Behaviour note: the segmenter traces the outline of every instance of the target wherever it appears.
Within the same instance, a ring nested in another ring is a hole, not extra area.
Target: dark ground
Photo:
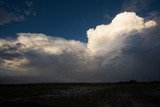
[[[160,82],[151,82],[149,83],[109,83],[91,83],[93,84],[85,83],[86,84],[80,83],[73,83],[53,84],[49,83],[39,84],[30,84],[8,85],[0,85],[0,107],[19,107],[17,106],[24,107],[77,107],[160,107]]]

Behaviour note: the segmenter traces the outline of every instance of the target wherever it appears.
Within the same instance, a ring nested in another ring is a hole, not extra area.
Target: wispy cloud
[[[5,3],[7,2],[2,0],[0,3],[0,25],[4,25],[11,22],[15,21],[19,22],[24,21],[29,17],[27,16],[35,16],[36,14],[34,11],[34,7],[32,6],[34,6],[32,2],[30,1],[24,1],[25,6],[26,4],[25,8],[17,7],[19,6],[14,5],[14,1],[12,4],[12,5]]]
[[[141,10],[146,10],[147,9],[149,4],[152,3],[152,0],[125,0],[127,1],[123,2],[122,7],[122,11],[136,12],[143,11]]]

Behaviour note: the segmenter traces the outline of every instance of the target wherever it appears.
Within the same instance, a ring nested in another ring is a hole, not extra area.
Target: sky
[[[10,83],[55,82],[106,82],[127,81],[133,79],[140,81],[155,81],[160,80],[160,33],[159,29],[160,9],[160,0],[82,0],[15,0],[0,0],[0,83]]]

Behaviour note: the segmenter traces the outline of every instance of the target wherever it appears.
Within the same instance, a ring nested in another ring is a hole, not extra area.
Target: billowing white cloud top
[[[136,33],[140,32],[145,29],[148,28],[152,27],[156,25],[156,22],[152,20],[150,21],[145,22],[144,19],[138,16],[133,12],[124,12],[119,14],[114,18],[110,24],[106,25],[100,25],[98,26],[94,29],[89,29],[87,32],[88,41],[88,45],[87,45],[89,49],[92,53],[95,53],[101,51],[109,52],[115,50],[113,49],[117,49],[121,44],[122,40],[126,39],[125,38],[133,33],[135,34]]]

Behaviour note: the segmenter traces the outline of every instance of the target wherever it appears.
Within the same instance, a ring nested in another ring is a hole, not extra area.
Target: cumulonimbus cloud
[[[144,19],[138,16],[133,12],[124,12],[119,14],[114,18],[110,24],[106,25],[100,25],[98,26],[94,29],[90,29],[87,31],[88,37],[88,47],[91,52],[96,53],[94,52],[104,51],[109,52],[114,50],[112,49],[117,49],[121,44],[126,37],[134,34],[142,32],[144,29],[152,27],[156,25],[156,22],[152,20],[145,22]]]
[[[152,20],[145,21],[142,17],[137,16],[134,12],[124,12],[119,14],[114,18],[110,24],[99,25],[94,29],[89,29],[87,32],[88,42],[86,43],[74,40],[68,40],[61,38],[51,36],[47,36],[43,34],[32,33],[19,33],[17,39],[0,39],[0,77],[7,80],[11,76],[16,78],[24,76],[31,77],[30,82],[34,81],[36,79],[40,82],[101,82],[116,81],[133,79],[140,80],[155,80],[159,79],[160,75],[159,71],[160,67],[158,65],[160,62],[160,58],[158,54],[160,52],[159,35],[158,24],[156,21]]]

